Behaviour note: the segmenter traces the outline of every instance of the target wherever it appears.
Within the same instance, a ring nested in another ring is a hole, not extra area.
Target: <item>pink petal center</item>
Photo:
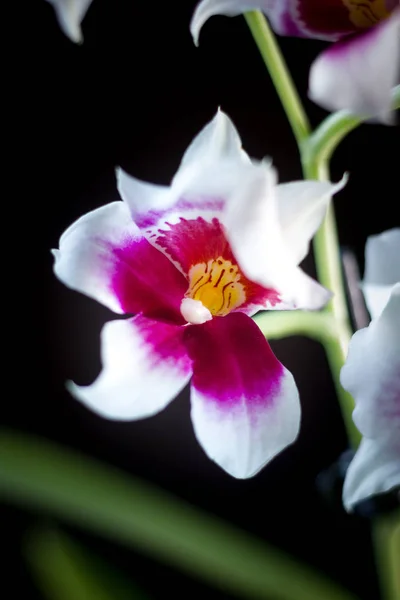
[[[333,37],[336,39],[373,27],[390,16],[393,11],[398,4],[398,0],[297,0],[294,10],[295,16],[305,30],[310,32],[311,36],[321,34]]]
[[[125,313],[141,313],[150,318],[178,324],[185,324],[180,311],[180,304],[187,288],[187,280],[165,255],[154,247],[153,248],[146,239],[142,238],[137,240],[128,240],[121,247],[112,247],[112,253],[114,257],[113,275],[111,283],[112,291],[118,298]]]
[[[280,297],[277,291],[273,289],[268,289],[249,280],[242,272],[227,240],[223,226],[217,218],[212,218],[210,222],[201,217],[194,219],[186,219],[181,217],[177,223],[165,223],[164,228],[159,228],[157,238],[155,242],[181,269],[187,276],[189,285],[185,297],[201,301],[204,306],[215,316],[224,316],[235,310],[244,310],[250,305],[263,305],[266,301],[272,307],[280,302]]]

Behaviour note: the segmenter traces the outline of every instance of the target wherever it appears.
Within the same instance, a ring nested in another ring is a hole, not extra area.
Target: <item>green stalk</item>
[[[127,545],[242,598],[293,600],[355,600],[351,594],[319,574],[258,539],[176,498],[141,481],[86,457],[37,438],[25,436],[0,429],[0,498],[56,516],[68,522]],[[70,577],[72,570],[68,563],[66,575]],[[53,556],[53,563],[61,558]]]
[[[352,397],[342,386],[340,382],[340,373],[347,356],[348,345],[352,335],[348,312],[343,280],[336,221],[333,203],[331,202],[328,208],[326,216],[313,241],[315,263],[319,282],[328,289],[335,293],[323,312],[331,315],[335,319],[336,336],[323,341],[337,396],[340,405],[342,416],[349,440],[352,446],[356,448],[361,440],[361,434],[355,426],[352,417],[354,406],[354,401]],[[328,179],[328,166],[325,160],[311,162],[303,162],[303,170],[305,178],[323,180]]]
[[[301,335],[309,337],[323,344],[336,337],[336,326],[335,319],[329,314],[322,311],[318,313],[314,312],[300,311],[267,311],[259,313],[253,318],[266,338],[270,340],[277,339],[295,335]]]
[[[314,240],[315,259],[318,277],[321,284],[334,292],[334,296],[324,311],[335,317],[337,333],[334,337],[321,335],[321,341],[324,345],[348,436],[352,444],[357,447],[361,437],[352,420],[354,405],[353,399],[340,385],[340,371],[345,361],[348,345],[352,332],[350,327],[342,277],[337,233],[333,206],[331,202],[324,222]],[[328,179],[328,164],[312,152],[310,127],[303,107],[278,45],[266,19],[258,10],[244,14],[248,25],[275,86],[294,133],[300,151],[305,179]],[[314,329],[310,330],[311,337],[315,337]]]
[[[324,221],[313,241],[314,254],[318,278],[321,284],[334,292],[334,296],[324,311],[330,311],[336,322],[337,339],[322,340],[325,348],[348,437],[353,447],[357,447],[361,439],[361,435],[353,423],[352,414],[354,407],[354,402],[351,396],[340,384],[340,371],[346,359],[348,344],[352,334],[349,318],[343,280],[335,213],[331,202]],[[333,114],[323,121],[317,129],[307,139],[302,141],[300,148],[304,178],[323,180],[329,179],[329,162],[333,153],[341,141],[354,129],[367,120],[344,110]],[[400,107],[400,84],[394,88],[392,95],[392,105],[394,110]]]
[[[310,133],[310,126],[306,115],[289,71],[282,56],[274,35],[262,13],[258,11],[244,13],[245,18],[279,96],[299,147],[300,147],[304,140],[308,138]]]
[[[367,118],[358,116],[346,110],[342,110],[328,116],[311,134],[309,138],[302,143],[302,154],[303,164],[312,164],[324,162],[328,164],[331,157],[342,140],[353,130],[367,120]],[[400,85],[397,85],[392,91],[392,108],[395,110],[400,108]]]
[[[347,111],[341,111],[328,117],[311,135],[307,134],[307,120],[297,93],[292,89],[293,85],[279,48],[269,27],[262,14],[258,12],[246,14],[246,19],[261,54],[273,80],[298,144],[305,178],[324,180],[329,178],[329,161],[335,149],[345,136],[365,120]],[[335,323],[336,335],[321,335],[321,341],[324,345],[349,439],[356,449],[361,437],[352,420],[354,402],[352,398],[340,385],[340,372],[346,358],[348,344],[351,337],[351,331],[344,289],[334,208],[331,204],[324,221],[314,240],[314,253],[319,282],[334,292],[334,297],[321,314],[329,314]],[[398,512],[395,517],[387,516],[378,517],[373,524],[374,544],[383,599],[398,600],[400,596],[400,578],[399,574],[400,554],[400,515]],[[400,108],[400,85],[393,90],[393,109]],[[309,329],[305,320],[303,324],[306,334],[317,339],[314,326]],[[299,333],[299,323],[294,321],[294,332]],[[288,335],[287,323],[283,328],[284,335]],[[274,333],[280,335],[276,326]]]

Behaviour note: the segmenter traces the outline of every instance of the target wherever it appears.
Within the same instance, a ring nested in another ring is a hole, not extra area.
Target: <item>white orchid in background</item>
[[[379,317],[388,301],[394,285],[400,281],[400,228],[395,228],[378,235],[370,236],[367,241],[365,251],[365,264],[364,279],[362,283],[362,288],[367,307],[372,319]]]
[[[191,143],[170,186],[165,187],[142,182],[118,169],[118,185],[123,201],[113,202],[82,217],[63,234],[55,254],[55,274],[67,285],[96,299],[118,313],[128,313],[136,316],[106,324],[102,334],[102,372],[92,385],[85,387],[70,384],[71,393],[96,412],[111,419],[131,420],[150,416],[160,411],[191,381],[191,416],[196,436],[208,456],[234,477],[243,478],[252,476],[297,437],[300,421],[300,408],[298,392],[292,376],[275,357],[267,341],[250,316],[264,309],[319,309],[329,298],[331,294],[297,267],[307,253],[309,242],[323,219],[331,197],[344,183],[305,181],[277,185],[275,171],[269,162],[251,161],[242,149],[239,136],[229,117],[219,112]]]
[[[252,10],[259,10],[265,13],[275,31],[282,35],[309,37],[335,42],[316,59],[310,71],[309,94],[314,101],[331,111],[345,108],[365,116],[376,116],[386,122],[393,122],[394,114],[391,110],[391,91],[400,81],[400,0],[203,0],[197,6],[191,22],[191,31],[196,44],[203,24],[213,15],[233,16]]]
[[[369,238],[366,247],[366,264],[363,288],[372,320],[369,326],[356,332],[351,341],[347,360],[341,372],[341,380],[343,387],[353,395],[356,405],[353,415],[354,422],[363,436],[361,443],[347,471],[343,491],[343,501],[347,510],[351,510],[354,505],[371,496],[388,491],[400,485],[400,227]]]
[[[46,0],[54,6],[56,14],[60,27],[67,37],[69,37],[73,42],[78,43],[84,42],[81,29],[81,23],[92,1],[93,0]]]

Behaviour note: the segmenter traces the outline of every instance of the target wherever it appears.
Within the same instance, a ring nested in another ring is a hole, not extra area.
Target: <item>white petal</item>
[[[191,374],[191,364],[182,341],[183,328],[137,316],[131,319],[109,322],[103,328],[101,341],[103,370],[93,385],[82,387],[70,382],[69,390],[74,396],[92,410],[104,417],[117,420],[132,420],[150,416],[160,411],[170,403],[189,381]]]
[[[191,386],[191,417],[197,439],[209,457],[236,479],[252,477],[280,452],[295,440],[298,434],[300,422],[300,406],[298,392],[293,377],[278,361],[258,327],[249,317],[240,313],[232,313],[225,317],[218,317],[198,327],[187,328],[186,343],[193,362],[193,378]]]
[[[400,281],[400,228],[393,228],[378,235],[374,235],[369,237],[366,244],[365,255],[365,264],[364,283],[380,285],[393,285]]]
[[[373,494],[389,490],[399,482],[400,470],[400,283],[393,287],[389,301],[379,318],[372,320],[369,326],[355,333],[350,344],[348,357],[341,373],[341,384],[353,395],[356,405],[353,415],[353,420],[364,437],[361,445],[347,473],[344,491],[344,503],[349,509],[355,503]]]
[[[311,309],[321,308],[331,298],[331,293],[303,273],[297,266],[298,262],[294,256],[290,245],[282,230],[276,196],[276,172],[269,164],[260,164],[247,171],[247,178],[242,174],[241,183],[233,190],[230,200],[226,202],[223,220],[232,249],[245,275],[250,279],[266,287],[276,289],[282,297],[282,301],[298,308]],[[305,227],[305,233],[301,241],[303,244],[311,231],[310,227]],[[298,239],[302,237],[297,229]]]
[[[170,187],[158,186],[140,181],[126,173],[121,169],[117,169],[118,188],[122,198],[128,204],[133,218],[146,234],[147,225],[161,222],[164,217],[170,219],[175,216],[187,216],[193,203],[193,213],[196,217],[205,213],[210,217],[221,211],[209,210],[210,201],[218,201],[222,205],[223,197],[232,189],[232,185],[241,177],[238,168],[247,166],[250,162],[248,156],[241,148],[241,140],[232,122],[226,114],[219,110],[214,119],[203,128],[190,144],[184,155],[179,168],[173,179]]]
[[[178,170],[173,180],[172,185],[175,189],[183,190],[187,187],[192,190],[192,187],[187,184],[193,180],[197,180],[199,173],[215,168],[216,165],[227,164],[232,170],[236,165],[239,167],[244,164],[249,164],[250,160],[248,156],[242,148],[242,143],[239,135],[232,121],[224,112],[219,109],[216,115],[211,122],[207,124],[193,140],[186,151],[181,162]]]
[[[258,1],[254,0],[204,0],[198,4],[193,15],[190,26],[190,30],[195,44],[198,45],[198,41],[201,28],[204,24],[211,16],[218,15],[235,16],[256,7]]]
[[[351,511],[353,506],[371,496],[387,492],[400,485],[400,454],[390,446],[386,447],[381,445],[374,440],[363,438],[357,451],[347,471],[343,489],[343,502],[347,511]]]
[[[252,10],[260,10],[266,14],[274,29],[278,33],[284,35],[304,35],[305,30],[294,16],[291,4],[293,0],[204,0],[197,5],[189,27],[195,44],[197,46],[201,28],[208,19],[215,15],[224,15],[230,17],[236,16]]]
[[[391,90],[399,82],[400,64],[400,9],[395,11],[392,16],[373,28],[355,37],[347,38],[331,46],[318,57],[311,68],[309,84],[309,95],[317,103],[329,110],[347,109],[364,116],[375,116],[384,122],[389,123],[393,122],[394,114],[391,110]]]
[[[297,264],[301,262],[309,251],[309,243],[321,224],[326,214],[327,209],[332,196],[342,189],[347,182],[346,176],[337,184],[320,181],[300,181],[282,184],[278,185],[276,192],[279,219],[285,242]]]
[[[371,236],[367,239],[365,254],[365,270],[363,283],[362,287],[369,312],[372,318],[378,317],[389,299],[393,285],[400,281],[400,228],[395,228],[378,235]]]
[[[363,283],[362,285],[362,289],[367,307],[369,312],[372,319],[379,317],[383,310],[389,300],[393,286],[394,285],[376,285]]]
[[[80,25],[92,1],[93,0],[46,0],[54,6],[60,27],[67,37],[69,37],[74,43],[81,43],[83,40],[82,33]]]
[[[126,206],[121,202],[114,202],[86,214],[73,223],[62,235],[59,242],[59,249],[53,251],[55,258],[54,271],[57,277],[68,287],[86,294],[102,303],[115,312],[121,313],[122,311],[118,298],[113,294],[109,284],[112,275],[113,261],[110,250],[112,246],[119,246],[126,235],[130,234],[133,239],[142,237],[136,226],[133,222]],[[97,244],[100,239],[106,240],[108,244],[102,245]]]
[[[173,196],[169,187],[165,186],[157,185],[142,181],[128,174],[120,168],[117,168],[116,173],[118,190],[122,198],[130,210],[133,219],[139,221],[140,226],[141,217],[145,218],[148,213],[157,213],[166,210],[172,206],[176,200]]]
[[[344,388],[353,395],[356,405],[353,415],[354,422],[363,435],[372,438],[386,438],[392,435],[397,428],[400,435],[400,283],[394,287],[389,301],[379,318],[372,320],[369,326],[355,333],[350,343],[347,360],[341,372],[341,382]]]

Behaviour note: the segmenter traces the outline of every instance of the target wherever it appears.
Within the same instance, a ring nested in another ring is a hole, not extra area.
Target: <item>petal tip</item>
[[[196,47],[199,47],[199,38],[200,32],[204,24],[208,19],[210,15],[207,14],[207,6],[204,10],[204,4],[207,4],[207,0],[206,2],[200,2],[196,7],[191,20],[189,29],[192,36],[193,42]]]
[[[83,386],[79,386],[72,381],[73,380],[67,380],[65,383],[65,388],[71,396],[80,401],[82,401],[82,396],[80,392]]]

